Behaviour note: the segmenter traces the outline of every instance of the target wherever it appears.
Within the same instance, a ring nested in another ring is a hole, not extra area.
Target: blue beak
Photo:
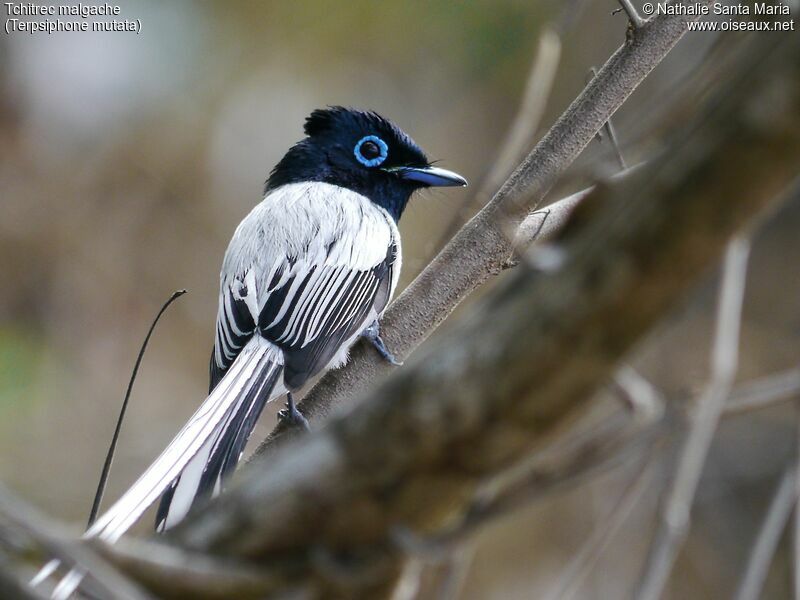
[[[403,179],[415,181],[431,187],[467,186],[467,180],[461,176],[454,172],[440,168],[431,166],[425,167],[401,167],[391,170],[396,173]]]

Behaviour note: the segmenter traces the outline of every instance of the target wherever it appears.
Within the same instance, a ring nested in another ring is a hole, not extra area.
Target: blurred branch
[[[616,414],[599,423],[593,423],[587,432],[572,432],[556,440],[553,446],[538,451],[528,464],[518,465],[506,474],[502,473],[475,492],[475,499],[471,502],[458,522],[432,536],[420,537],[401,527],[393,530],[408,553],[434,560],[441,560],[484,527],[529,505],[546,494],[581,483],[599,472],[616,466],[629,457],[647,454],[664,430],[667,423],[661,419],[662,413],[653,411],[646,419]]]
[[[390,306],[382,320],[382,336],[390,349],[401,361],[417,348],[466,296],[488,279],[502,271],[511,254],[513,238],[506,233],[515,230],[529,212],[536,208],[550,188],[639,84],[661,61],[687,30],[686,22],[698,17],[660,14],[649,21],[648,26],[631,34],[514,172],[486,206],[451,240],[439,254]],[[349,364],[344,368],[328,373],[299,404],[300,410],[312,420],[324,417],[347,400],[357,398],[392,370],[371,349],[360,343],[351,350]],[[264,453],[274,439],[287,431],[280,423],[256,452]],[[686,0],[679,0],[674,4],[695,4]]]
[[[656,600],[661,597],[676,557],[689,531],[691,508],[710,446],[737,371],[739,334],[750,244],[748,239],[737,237],[729,244],[724,263],[715,335],[711,358],[712,368],[711,377],[706,390],[698,400],[686,442],[681,452],[673,481],[662,510],[661,522],[651,549],[636,597],[645,600]]]
[[[546,596],[546,600],[569,600],[577,595],[581,585],[599,560],[613,538],[629,518],[633,510],[637,506],[648,487],[651,477],[652,455],[643,462],[633,479],[623,492],[611,513],[597,528],[562,572],[557,586]]]
[[[795,399],[800,393],[800,368],[796,368],[741,384],[734,388],[724,409],[724,416],[730,416],[770,407],[777,403]]]
[[[20,577],[2,555],[22,563],[38,564],[42,556],[57,557],[66,568],[77,567],[92,574],[92,580],[86,583],[91,597],[129,599],[145,598],[145,595],[119,574],[121,570],[145,587],[159,590],[159,597],[185,598],[189,597],[201,600],[220,600],[233,597],[243,599],[262,598],[276,585],[263,570],[251,568],[240,562],[235,563],[203,555],[187,553],[178,548],[146,541],[126,539],[112,545],[96,540],[74,542],[53,533],[64,529],[0,489],[0,598],[43,598],[36,588],[23,584]],[[16,584],[18,591],[8,593]]]
[[[798,497],[797,493],[798,477],[798,463],[793,463],[784,473],[771,502],[762,526],[752,550],[743,576],[734,598],[738,600],[759,600],[774,554]]]
[[[51,533],[58,529],[43,516],[12,496],[8,491],[0,487],[0,541],[6,540],[10,537],[22,535],[30,540],[39,550],[41,556],[57,559],[68,567],[79,567],[91,574],[90,585],[104,598],[118,598],[122,600],[143,600],[149,597],[130,581],[107,563],[78,542],[68,541],[66,535],[61,536]],[[27,562],[32,556],[16,556],[22,561]],[[12,552],[7,548],[6,554]]]
[[[0,563],[0,598],[4,598],[18,600],[41,600],[47,597],[40,594],[35,590],[23,583],[17,576],[12,569],[7,567],[2,560]]]
[[[441,571],[441,575],[438,581],[438,585],[435,590],[429,597],[436,600],[456,600],[461,597],[461,592],[474,556],[475,550],[474,546],[467,544],[455,550],[448,558]]]
[[[148,588],[158,591],[159,597],[190,598],[201,600],[221,600],[232,598],[239,600],[265,598],[277,585],[265,570],[251,567],[246,564],[183,551],[179,548],[138,540],[124,539],[112,546],[96,539],[88,541],[92,548],[117,568],[124,571]]]
[[[418,598],[425,565],[420,561],[411,559],[406,562],[390,600],[412,600]]]
[[[599,187],[580,205],[554,243],[564,259],[557,271],[535,272],[524,266],[508,274],[506,281],[374,390],[368,401],[297,443],[278,450],[266,461],[253,463],[229,491],[164,535],[166,540],[188,550],[248,559],[313,598],[334,593],[347,597],[384,597],[391,593],[407,555],[391,534],[401,526],[420,539],[435,538],[467,514],[481,485],[567,437],[577,419],[596,407],[593,394],[609,382],[623,356],[685,293],[698,277],[718,260],[730,238],[773,200],[795,176],[800,153],[800,128],[795,117],[800,105],[795,81],[800,73],[800,37],[781,34],[757,37],[757,48],[736,78],[723,84],[682,128],[675,130],[662,155],[636,174],[609,187]],[[745,243],[739,241],[730,252],[715,363],[717,378],[707,394],[713,400],[720,396],[730,370],[732,333],[727,326],[736,317]],[[759,95],[765,90],[781,90],[779,97]],[[761,107],[758,111],[743,110],[752,103]],[[748,170],[733,168],[747,161]]]

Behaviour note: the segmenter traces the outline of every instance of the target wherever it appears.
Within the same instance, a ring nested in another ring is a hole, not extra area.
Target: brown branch
[[[192,550],[248,558],[314,596],[387,596],[402,569],[404,554],[390,534],[399,525],[421,536],[445,529],[471,505],[475,492],[488,479],[542,449],[592,406],[591,395],[607,383],[622,357],[717,259],[729,239],[793,180],[800,155],[800,91],[794,83],[800,75],[800,39],[792,35],[752,36],[757,45],[736,79],[721,86],[667,144],[665,154],[631,178],[596,191],[581,205],[555,242],[565,261],[557,272],[534,272],[524,267],[510,273],[504,284],[415,356],[345,417],[335,418],[324,429],[252,466],[229,492],[166,534],[166,540]],[[743,110],[756,104],[759,111]]]
[[[491,277],[501,272],[513,249],[508,231],[514,231],[527,214],[537,206],[559,177],[641,82],[661,61],[686,32],[687,21],[697,18],[677,15],[658,15],[634,32],[606,63],[490,201],[447,245],[439,254],[390,306],[382,319],[382,334],[390,350],[401,360],[409,356],[466,296]],[[359,344],[351,352],[350,365],[326,375],[299,404],[300,410],[313,421],[327,416],[334,408],[359,397],[392,369],[364,344]],[[286,427],[279,424],[257,451],[263,454],[274,439],[287,431]],[[695,4],[687,0],[678,0],[675,4]]]

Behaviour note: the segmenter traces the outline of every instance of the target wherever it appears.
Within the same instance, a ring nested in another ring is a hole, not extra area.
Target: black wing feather
[[[380,313],[385,306],[391,285],[392,267],[396,257],[396,247],[393,243],[388,250],[385,260],[368,271],[363,271],[352,277],[343,291],[344,282],[330,298],[337,299],[334,304],[319,306],[323,294],[318,294],[316,310],[307,314],[318,314],[320,310],[324,311],[321,324],[317,326],[319,333],[304,345],[311,322],[307,316],[299,326],[299,335],[292,336],[294,342],[276,341],[283,349],[285,358],[284,380],[290,389],[299,388],[309,379],[319,373],[330,361],[347,339],[360,332],[371,310]],[[268,339],[280,340],[287,333],[279,327],[291,320],[284,318],[273,327],[262,331]],[[381,306],[376,305],[376,300],[381,300]],[[270,321],[260,317],[259,322]]]
[[[392,273],[397,251],[396,245],[392,244],[388,249],[385,259],[369,271],[346,271],[346,267],[328,267],[308,293],[309,286],[320,267],[314,265],[305,271],[287,279],[277,286],[280,277],[276,274],[272,279],[268,298],[258,317],[257,330],[267,339],[283,349],[286,360],[285,381],[289,389],[296,389],[324,368],[345,341],[357,333],[372,309],[380,313],[386,305],[391,287]],[[222,345],[217,354],[212,354],[210,369],[212,389],[217,384],[243,347],[256,331],[256,326],[245,302],[241,297],[247,293],[245,288],[237,300],[232,290],[226,291],[218,325],[217,343]],[[314,338],[308,341],[312,322],[316,324]],[[221,365],[214,359],[218,354],[222,359]],[[243,334],[238,336],[233,326]],[[240,281],[234,285],[245,286]],[[298,284],[297,277],[303,277]]]

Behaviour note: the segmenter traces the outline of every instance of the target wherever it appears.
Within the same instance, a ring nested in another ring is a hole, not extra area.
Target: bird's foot
[[[393,354],[387,349],[380,335],[380,326],[378,320],[376,320],[363,331],[361,335],[370,342],[382,358],[394,366],[401,366],[403,362],[397,360]]]
[[[290,428],[302,430],[309,432],[311,431],[310,426],[308,421],[297,408],[293,399],[292,393],[290,391],[287,395],[286,407],[278,412],[278,417],[280,421]]]

